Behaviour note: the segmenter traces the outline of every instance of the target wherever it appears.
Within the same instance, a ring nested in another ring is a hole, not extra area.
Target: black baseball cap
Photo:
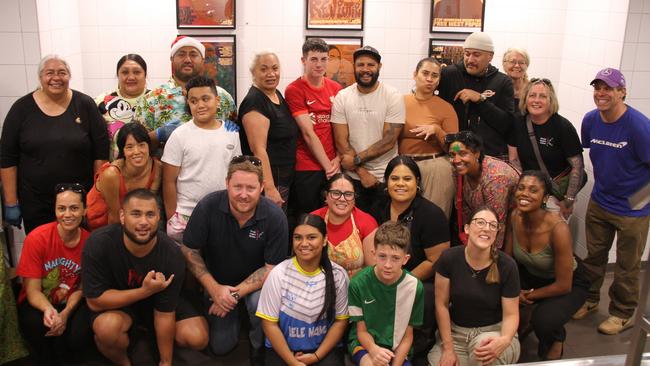
[[[357,49],[353,54],[353,61],[357,59],[359,57],[363,55],[367,55],[372,57],[373,58],[379,63],[381,62],[381,57],[379,53],[374,47],[368,45]]]

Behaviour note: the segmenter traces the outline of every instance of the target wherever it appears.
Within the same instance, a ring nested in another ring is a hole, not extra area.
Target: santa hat
[[[205,47],[202,43],[195,39],[191,37],[185,36],[178,36],[172,43],[171,48],[170,57],[173,57],[174,55],[180,48],[188,46],[196,48],[201,54],[204,59],[205,57]]]

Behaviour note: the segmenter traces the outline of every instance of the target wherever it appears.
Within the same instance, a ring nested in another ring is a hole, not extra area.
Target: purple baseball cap
[[[589,85],[593,85],[597,80],[601,80],[606,83],[610,87],[615,88],[619,87],[620,88],[626,88],[626,83],[624,75],[618,70],[613,68],[606,68],[599,71]]]

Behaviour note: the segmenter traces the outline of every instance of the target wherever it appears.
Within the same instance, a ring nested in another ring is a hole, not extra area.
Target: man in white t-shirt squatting
[[[241,155],[238,127],[233,121],[217,119],[216,113],[220,100],[213,80],[202,76],[198,76],[189,80],[186,85],[187,93],[187,102],[192,116],[191,120],[175,129],[166,144],[162,158],[163,166],[163,196],[167,219],[167,235],[178,242],[182,242],[183,234],[190,216],[198,202],[208,193],[225,189],[226,173],[230,162],[233,157]]]
[[[331,122],[333,127],[336,148],[341,157],[341,165],[354,180],[357,194],[356,206],[366,211],[382,192],[384,187],[383,176],[388,162],[397,155],[397,140],[405,123],[405,109],[402,95],[394,88],[378,81],[379,73],[382,65],[380,53],[372,46],[365,46],[356,50],[353,55],[355,79],[356,83],[340,91],[335,98],[332,110]]]

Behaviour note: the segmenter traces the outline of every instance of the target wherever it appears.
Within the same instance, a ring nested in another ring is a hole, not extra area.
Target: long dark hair
[[[319,319],[325,315],[328,322],[331,322],[335,316],[336,292],[332,265],[328,255],[328,246],[325,245],[321,254],[320,265],[325,275],[326,284],[325,289],[325,297],[323,307],[317,319]],[[302,225],[307,225],[315,227],[323,236],[325,244],[327,231],[325,221],[319,216],[311,214],[303,214],[299,216],[296,227]]]

